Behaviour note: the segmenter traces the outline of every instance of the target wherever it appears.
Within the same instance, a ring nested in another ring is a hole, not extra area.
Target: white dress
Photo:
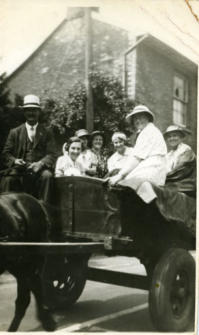
[[[135,190],[145,202],[151,202],[156,196],[149,185],[149,191],[147,191],[145,187],[141,187],[144,182],[147,182],[147,186],[150,183],[157,185],[164,185],[166,178],[166,158],[167,148],[162,134],[158,128],[154,124],[150,122],[139,134],[134,147],[133,152],[129,157],[125,165],[131,166],[131,161],[132,157],[137,157],[140,161],[137,167],[130,172],[119,184],[121,185],[128,186]]]
[[[114,170],[119,169],[119,170],[123,168],[125,164],[127,159],[133,152],[133,148],[129,147],[125,147],[125,150],[123,154],[116,152],[109,158],[107,162],[108,168],[108,172],[110,172]]]
[[[64,155],[59,157],[57,160],[55,170],[55,177],[70,176],[79,176],[84,175],[84,169],[82,165],[76,159],[75,163],[66,152]]]

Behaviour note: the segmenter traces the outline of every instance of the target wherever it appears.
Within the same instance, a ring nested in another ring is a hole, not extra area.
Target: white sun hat
[[[137,114],[142,113],[147,113],[151,116],[152,120],[153,121],[155,117],[154,116],[154,115],[147,106],[143,105],[139,105],[135,107],[134,108],[128,115],[127,113],[126,119],[129,119],[127,118],[132,117]]]
[[[170,133],[174,132],[178,132],[181,133],[181,134],[184,138],[187,134],[191,134],[191,131],[183,127],[182,127],[175,125],[172,125],[168,126],[168,127],[164,133],[164,136],[166,136]]]

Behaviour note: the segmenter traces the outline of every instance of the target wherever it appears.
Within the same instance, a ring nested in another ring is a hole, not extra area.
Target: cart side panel
[[[72,232],[73,226],[73,183],[67,178],[54,178],[53,191],[52,198],[51,202],[54,209],[53,215],[53,219],[56,225],[60,227],[62,231],[67,231]]]
[[[104,185],[102,180],[92,178],[80,177],[63,177],[54,179],[53,204],[58,210],[57,213],[57,220],[62,227],[62,231],[98,234],[117,236],[121,232],[120,213],[120,208],[119,201],[116,194],[107,189]]]
[[[84,178],[82,178],[75,183],[74,194],[74,213],[75,231],[78,232],[99,233],[100,234],[117,235],[121,232],[120,211],[120,206],[119,201],[116,194],[112,192],[103,186],[103,182],[101,181]]]

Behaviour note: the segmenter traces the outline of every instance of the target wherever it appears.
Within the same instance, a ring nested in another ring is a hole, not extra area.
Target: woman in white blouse
[[[125,165],[126,161],[129,156],[133,151],[133,148],[131,147],[126,146],[127,139],[125,134],[122,132],[115,132],[112,137],[112,142],[114,146],[115,152],[112,156],[108,159],[107,164],[109,176],[112,176],[119,172]]]
[[[82,142],[79,138],[74,136],[69,139],[68,143],[65,143],[63,147],[63,156],[59,157],[56,163],[55,172],[55,177],[70,176],[79,176],[84,175],[84,169],[80,162],[76,161],[79,156],[82,150]]]
[[[174,125],[170,125],[166,130],[164,134],[165,139],[167,143],[168,148],[168,152],[166,157],[167,161],[167,173],[170,173],[182,166],[186,163],[191,162],[196,158],[195,154],[189,145],[183,143],[183,141],[186,135],[189,134],[189,131],[178,126]]]
[[[149,192],[139,192],[139,188],[145,181],[155,185],[164,185],[166,178],[166,158],[167,148],[163,136],[158,128],[153,124],[154,116],[152,112],[145,105],[139,105],[134,108],[133,111],[128,114],[126,118],[130,120],[131,124],[138,132],[138,136],[132,153],[129,157],[125,165],[117,175],[110,178],[110,185],[115,185],[119,183],[121,185],[128,186],[135,190],[142,198],[146,202],[152,201],[156,196],[153,191]]]

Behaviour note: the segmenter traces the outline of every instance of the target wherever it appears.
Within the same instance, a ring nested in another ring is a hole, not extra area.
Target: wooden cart
[[[102,180],[83,177],[64,177],[55,179],[50,202],[47,207],[52,222],[51,243],[45,243],[35,244],[25,243],[19,248],[18,244],[1,243],[1,247],[6,246],[12,252],[22,252],[21,249],[31,252],[45,253],[47,257],[44,275],[44,288],[48,305],[52,308],[61,308],[68,307],[77,301],[83,290],[87,279],[107,283],[146,290],[149,290],[149,308],[152,321],[157,330],[179,332],[187,330],[194,321],[195,293],[195,262],[189,251],[195,249],[195,237],[182,225],[177,222],[166,220],[161,214],[155,202],[147,205],[138,197],[136,193],[128,188],[117,187],[110,189]],[[145,267],[147,276],[89,267],[88,261],[92,254],[104,254],[108,256],[119,255],[138,258]]]

